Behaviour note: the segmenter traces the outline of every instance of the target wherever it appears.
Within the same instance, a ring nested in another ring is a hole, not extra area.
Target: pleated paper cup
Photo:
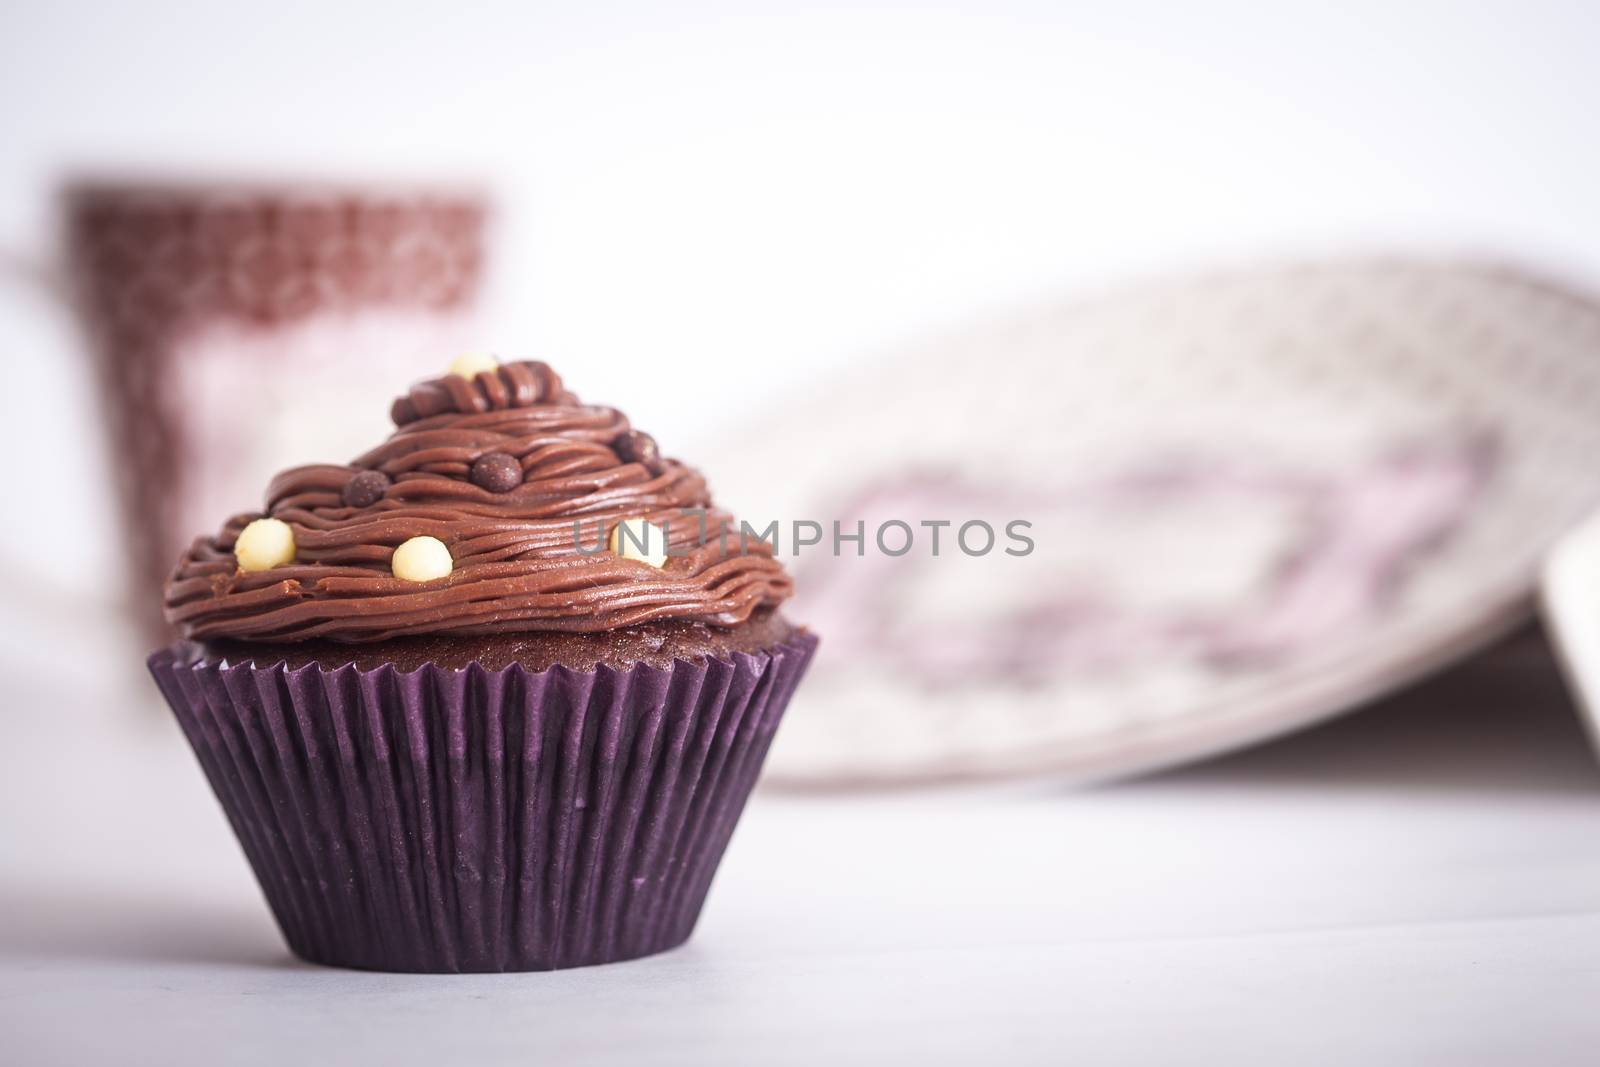
[[[687,939],[788,701],[814,652],[817,639],[802,632],[762,653],[596,671],[419,667],[413,671],[193,662],[180,645],[150,656],[149,664],[229,819],[291,950],[311,962],[378,970],[433,972],[545,970],[636,958],[675,947]]]

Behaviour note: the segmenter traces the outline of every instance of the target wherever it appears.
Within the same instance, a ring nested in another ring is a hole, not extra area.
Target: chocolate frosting
[[[238,533],[259,514],[235,515],[216,537],[196,539],[165,586],[165,615],[187,639],[287,643],[304,641],[369,642],[410,635],[465,635],[547,631],[593,633],[669,619],[731,628],[783,601],[793,591],[790,579],[762,541],[739,537],[738,523],[712,505],[704,478],[678,461],[659,457],[653,442],[615,409],[582,404],[543,363],[520,361],[468,378],[453,375],[420,383],[390,409],[397,429],[383,444],[347,465],[311,465],[285,471],[270,482],[265,514],[290,525],[297,545],[295,561],[268,570],[243,573],[231,553]],[[667,524],[670,557],[661,568],[594,549],[623,518]],[[421,583],[394,578],[389,560],[398,544],[421,534],[436,537],[449,548],[455,565],[449,577]],[[502,493],[476,484],[472,471],[479,458],[498,453],[515,458],[523,470],[523,483]],[[347,496],[352,478],[379,471],[391,484],[371,474]]]

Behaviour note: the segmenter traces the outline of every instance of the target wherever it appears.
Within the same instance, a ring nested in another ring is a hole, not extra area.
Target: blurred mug
[[[471,313],[483,279],[488,203],[480,192],[457,189],[77,181],[64,187],[62,199],[65,252],[62,293],[75,306],[89,339],[124,529],[132,613],[152,643],[171,636],[160,617],[160,585],[192,537],[216,530],[230,514],[259,507],[269,477],[288,464],[348,460],[384,435],[383,390],[433,373],[473,336]]]

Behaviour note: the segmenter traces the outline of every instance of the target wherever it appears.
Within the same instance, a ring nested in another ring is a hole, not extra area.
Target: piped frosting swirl
[[[409,635],[467,635],[538,631],[599,632],[668,619],[731,627],[789,597],[792,581],[760,540],[741,538],[733,517],[713,507],[704,478],[676,460],[661,458],[652,442],[615,409],[582,404],[546,364],[509,363],[468,378],[452,375],[418,384],[390,409],[397,429],[385,442],[347,465],[311,465],[284,471],[269,484],[265,513],[233,516],[216,537],[197,538],[165,585],[165,615],[185,637],[286,643],[314,639],[359,643]],[[243,572],[234,557],[235,540],[247,524],[264,515],[286,522],[294,534],[295,560],[266,570]],[[606,534],[625,519],[666,525],[671,555],[660,568],[604,550]],[[403,580],[390,571],[395,548],[417,536],[438,538],[455,561],[449,576],[427,583]],[[510,456],[522,468],[521,484],[501,492],[483,485],[504,485],[506,460]]]

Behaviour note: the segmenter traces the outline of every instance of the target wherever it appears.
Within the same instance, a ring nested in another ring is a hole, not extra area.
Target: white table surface
[[[697,932],[687,947],[644,961],[557,973],[493,976],[388,976],[311,967],[289,957],[199,771],[170,721],[127,708],[137,677],[68,699],[41,699],[13,667],[4,683],[15,710],[0,765],[0,1032],[11,1063],[281,1063],[363,1059],[382,1063],[1143,1062],[1538,1064],[1593,1063],[1600,1034],[1600,777],[1540,641],[1526,636],[1424,688],[1308,734],[1180,773],[1084,792],[1049,785],[832,798],[758,793],[737,832]]]

